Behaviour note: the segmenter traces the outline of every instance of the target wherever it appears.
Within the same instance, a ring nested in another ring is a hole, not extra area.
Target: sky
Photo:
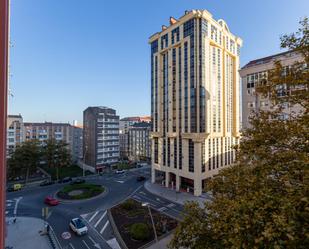
[[[224,19],[232,33],[244,39],[241,51],[241,66],[252,60],[280,52],[280,35],[297,31],[299,20],[309,14],[309,0],[303,0],[181,0],[27,0],[11,0],[10,33],[10,70],[9,85],[12,96],[9,97],[9,114],[21,114],[25,121],[40,122],[47,121],[72,123],[75,119],[82,125],[83,110],[90,106],[107,106],[115,109],[120,117],[146,115],[150,115],[150,47],[147,39],[154,33],[160,30],[163,24],[168,25],[170,16],[177,18],[183,15],[185,10],[198,9],[207,9],[216,20]]]

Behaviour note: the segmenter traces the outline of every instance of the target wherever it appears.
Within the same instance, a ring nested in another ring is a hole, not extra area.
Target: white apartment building
[[[239,57],[242,40],[238,37],[232,34],[226,22],[222,20],[214,20],[211,14],[205,10],[188,11],[178,20],[171,17],[169,27],[162,25],[162,30],[149,37],[149,42],[151,46],[151,88],[152,142],[152,182],[165,185],[176,190],[192,192],[197,196],[201,195],[208,179],[217,174],[223,168],[232,164],[235,158],[235,153],[230,147],[238,143],[239,139]]]
[[[300,62],[304,60],[299,53],[287,51],[285,52],[258,59],[249,62],[240,70],[240,74],[242,79],[242,128],[249,128],[250,115],[254,113],[253,112],[261,110],[270,110],[273,106],[273,105],[268,97],[257,93],[256,91],[256,87],[261,81],[266,80],[268,75],[268,71],[274,68],[274,63],[279,60],[284,68],[288,68],[296,62]],[[296,105],[292,107],[286,102],[282,115],[283,119],[287,118],[291,112],[297,112],[300,110],[300,106]],[[278,96],[283,96],[287,90],[286,86],[282,85],[282,87],[277,91]]]

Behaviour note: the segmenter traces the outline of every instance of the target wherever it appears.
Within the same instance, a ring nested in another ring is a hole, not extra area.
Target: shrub
[[[143,223],[134,223],[130,228],[130,234],[133,239],[141,241],[147,240],[150,236],[150,232],[148,227],[147,224]]]
[[[134,200],[130,199],[121,204],[121,208],[125,209],[125,210],[129,211],[135,208],[136,206],[136,202],[135,204]]]

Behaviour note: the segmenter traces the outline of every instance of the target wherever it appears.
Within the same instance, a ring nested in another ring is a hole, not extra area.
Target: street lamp
[[[158,242],[158,240],[155,226],[153,218],[150,207],[150,204],[146,202],[147,203],[142,203],[142,206],[145,207],[147,206],[148,207],[149,215],[150,215],[153,228],[155,237],[155,241]]]

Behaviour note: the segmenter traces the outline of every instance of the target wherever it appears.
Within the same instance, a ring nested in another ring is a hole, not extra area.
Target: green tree
[[[51,139],[46,141],[46,143],[43,148],[43,154],[46,161],[48,167],[52,168],[56,168],[56,173],[57,181],[59,178],[59,169],[63,167],[65,167],[71,165],[71,157],[70,152],[67,147],[68,147],[68,144],[63,141],[62,140],[58,141],[54,139]]]
[[[185,208],[186,213],[183,220],[178,227],[170,244],[171,248],[227,248],[309,248],[309,199],[308,163],[309,153],[309,127],[308,104],[309,74],[308,70],[309,60],[309,45],[308,18],[301,21],[299,30],[294,34],[281,36],[281,47],[302,54],[304,61],[296,63],[287,70],[277,61],[273,70],[268,71],[268,80],[260,83],[256,90],[261,94],[267,95],[273,101],[274,107],[271,111],[260,111],[251,118],[251,127],[243,131],[241,142],[237,150],[237,163],[229,168],[223,170],[209,182],[207,189],[213,193],[213,200],[201,208],[195,203],[188,203]],[[288,113],[288,118],[281,118],[284,108],[287,104],[291,107],[298,105],[301,111],[297,113]],[[283,91],[279,97],[278,91]]]
[[[34,172],[37,168],[39,165],[41,158],[40,143],[36,140],[31,140],[23,143],[19,146],[17,146],[14,152],[13,152],[8,160],[8,170],[9,176],[14,176],[12,177],[20,176],[24,174],[25,174],[26,184],[27,182],[30,174]]]

